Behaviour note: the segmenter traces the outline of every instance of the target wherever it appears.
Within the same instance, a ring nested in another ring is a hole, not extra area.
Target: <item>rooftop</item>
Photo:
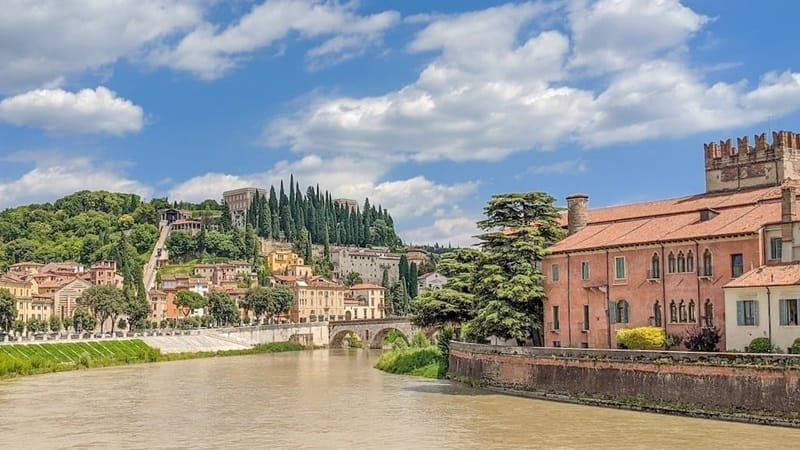
[[[732,280],[723,287],[727,288],[736,288],[797,285],[800,284],[800,262],[786,264],[761,266],[751,270]]]

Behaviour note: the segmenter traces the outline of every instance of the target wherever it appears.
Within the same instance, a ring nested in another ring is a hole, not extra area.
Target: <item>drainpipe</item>
[[[772,332],[771,309],[771,294],[770,287],[768,286],[766,287],[767,295],[767,312],[768,334],[768,338],[771,345],[772,343]]]
[[[570,269],[571,265],[570,260],[570,255],[571,254],[567,253],[567,278],[566,276],[567,284],[567,300],[568,328],[568,346],[572,344],[571,331],[572,322],[571,319],[571,278]]]
[[[665,248],[663,243],[661,243],[661,258],[662,262],[661,265],[662,287],[662,302],[663,300],[662,309],[662,325],[665,331],[665,336],[667,333],[667,325],[668,321],[667,318],[666,285],[666,275],[668,272],[667,264],[665,256]]]
[[[609,308],[611,297],[611,287],[609,271],[610,272],[609,266],[610,262],[609,257],[609,251],[607,248],[606,250],[606,299],[605,303],[607,324],[607,341],[608,349],[611,349],[611,329],[610,316],[611,312]]]

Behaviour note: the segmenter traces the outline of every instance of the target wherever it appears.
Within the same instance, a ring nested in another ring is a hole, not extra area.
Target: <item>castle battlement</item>
[[[777,157],[779,151],[790,150],[800,150],[800,133],[781,130],[772,133],[772,143],[767,142],[767,132],[759,135],[754,135],[754,146],[750,146],[749,137],[745,136],[736,139],[736,147],[732,143],[732,139],[704,144],[704,149],[707,168],[710,162],[716,161],[716,166],[726,161],[738,162],[740,158],[769,160]]]
[[[800,172],[800,133],[781,130],[772,133],[772,143],[768,142],[766,132],[754,136],[754,145],[751,145],[748,135],[737,139],[734,147],[732,139],[704,144],[706,179],[706,192],[723,191],[762,186],[777,185],[787,179],[797,179]]]

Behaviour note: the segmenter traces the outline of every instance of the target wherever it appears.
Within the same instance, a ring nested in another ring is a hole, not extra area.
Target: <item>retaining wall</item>
[[[800,355],[776,355],[676,352],[510,347],[504,347],[452,342],[449,371],[451,375],[480,381],[492,387],[584,398],[629,400],[635,398],[659,404],[716,411],[754,413],[796,418],[800,408]]]

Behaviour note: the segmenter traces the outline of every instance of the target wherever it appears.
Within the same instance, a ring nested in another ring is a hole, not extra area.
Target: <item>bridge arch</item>
[[[396,331],[401,332],[410,345],[412,336],[409,336],[407,332],[404,331],[396,327],[388,326],[383,328],[376,333],[371,341],[369,347],[373,349],[379,349],[383,348],[383,341],[391,332]]]

